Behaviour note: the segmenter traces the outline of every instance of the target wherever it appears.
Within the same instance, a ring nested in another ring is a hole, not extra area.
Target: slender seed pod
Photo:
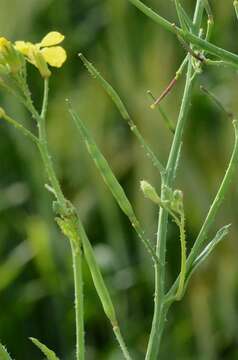
[[[109,319],[113,326],[118,326],[116,316],[115,310],[109,293],[104,281],[100,270],[95,257],[92,247],[85,231],[82,224],[78,218],[78,227],[80,239],[82,243],[85,257],[88,265],[96,290],[101,301],[104,311],[106,315]]]
[[[144,232],[135,214],[131,204],[126,195],[123,189],[113,173],[107,161],[104,157],[94,141],[92,137],[79,117],[70,106],[69,110],[72,117],[86,145],[88,151],[100,172],[106,184],[116,200],[122,211],[126,214],[139,237],[142,241],[156,264],[158,260],[155,250],[148,239],[145,237]]]
[[[91,76],[97,80],[112,100],[119,111],[122,117],[128,124],[131,130],[134,134],[139,142],[141,146],[145,151],[147,156],[151,160],[153,165],[161,172],[161,175],[163,175],[165,170],[162,164],[154,153],[150,146],[148,145],[140,132],[134,122],[131,118],[127,110],[120,97],[113,87],[106,81],[92,63],[91,63],[85,58],[83,54],[80,53],[79,56],[81,60],[87,69]]]

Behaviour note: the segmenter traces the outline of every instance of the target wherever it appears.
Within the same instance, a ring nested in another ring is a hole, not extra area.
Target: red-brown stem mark
[[[171,81],[164,91],[162,93],[151,106],[152,109],[162,101],[172,89],[175,85],[177,81],[177,76],[175,76]]]

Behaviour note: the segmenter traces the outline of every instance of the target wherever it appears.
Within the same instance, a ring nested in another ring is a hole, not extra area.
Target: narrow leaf
[[[0,359],[3,360],[12,360],[12,359],[7,350],[0,342]]]
[[[59,360],[59,359],[56,355],[55,353],[42,343],[40,341],[36,339],[31,337],[30,339],[41,351],[46,357],[49,360]]]
[[[86,145],[87,149],[93,160],[99,170],[102,177],[120,207],[124,213],[129,219],[132,225],[137,233],[139,237],[142,241],[155,262],[158,262],[158,259],[154,249],[149,240],[145,237],[144,232],[135,214],[131,204],[126,195],[122,187],[112,171],[107,161],[103,155],[94,141],[91,135],[79,117],[70,106],[69,111],[79,131],[82,138]]]
[[[215,248],[224,238],[229,232],[229,227],[230,229],[231,224],[230,224],[221,228],[217,233],[213,239],[198,256],[193,263],[188,275],[187,276],[187,282],[191,276],[194,272],[208,257],[213,251]]]
[[[185,292],[188,286],[190,279],[193,274],[204,261],[205,261],[215,248],[223,239],[229,232],[229,229],[231,225],[230,224],[221,228],[217,233],[214,238],[197,257],[189,269],[186,275],[186,279],[184,285],[180,298],[181,299]],[[172,295],[170,290],[168,294],[167,295],[167,300],[168,302],[172,302],[175,300],[177,300],[176,296]],[[171,290],[175,292],[175,289]]]

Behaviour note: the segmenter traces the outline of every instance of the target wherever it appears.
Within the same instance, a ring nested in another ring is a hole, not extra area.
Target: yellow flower
[[[48,63],[50,66],[60,68],[66,60],[67,56],[65,51],[62,46],[57,46],[64,40],[64,36],[58,32],[54,31],[49,33],[42,39],[40,43],[33,44],[29,42],[20,41],[16,41],[15,44],[16,49],[20,52],[25,56],[27,60],[37,67],[41,73],[42,77],[46,77],[50,76],[50,72],[47,66]]]

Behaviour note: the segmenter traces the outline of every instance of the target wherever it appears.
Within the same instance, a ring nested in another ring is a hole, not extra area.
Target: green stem
[[[160,342],[164,328],[164,323],[166,314],[166,310],[164,306],[165,286],[165,267],[166,247],[168,212],[162,208],[160,209],[157,238],[157,253],[159,257],[160,263],[159,265],[155,266],[155,303],[154,314],[146,358],[146,360],[156,360],[159,352]],[[191,82],[192,70],[191,60],[188,66],[186,85],[177,126],[167,166],[166,180],[162,183],[161,200],[164,196],[164,186],[171,186],[176,166],[177,155],[179,151],[180,146],[185,122],[186,120],[191,98],[191,92],[193,83]]]
[[[160,348],[160,344],[165,324],[166,316],[168,308],[165,304],[165,271],[166,249],[167,228],[168,220],[168,213],[162,208],[160,208],[157,237],[157,252],[160,261],[159,264],[155,264],[155,303],[153,320],[146,357],[146,360],[157,360]],[[162,182],[161,197],[163,201],[164,194],[164,190],[166,186],[172,187],[171,186],[175,177],[177,159],[181,144],[183,132],[190,104],[192,94],[193,82],[193,70],[191,60],[189,61],[183,98],[181,106],[177,125],[167,164],[165,178]],[[197,0],[194,18],[194,24],[197,26],[201,20],[203,9],[203,4],[202,0]]]
[[[82,251],[79,244],[74,243],[71,239],[71,247],[73,263],[74,282],[75,298],[75,307],[76,329],[76,360],[85,360],[85,355],[84,346],[85,348],[84,339],[84,311],[83,288],[82,264]]]
[[[49,153],[46,132],[46,125],[45,123],[46,119],[46,115],[48,100],[49,84],[48,79],[44,81],[44,95],[41,115],[37,114],[37,118],[39,118],[38,124],[39,136],[39,141],[38,146],[48,177],[53,188],[59,204],[63,211],[66,211],[67,206],[66,205],[66,201],[60,186],[59,182],[55,173],[51,157]],[[35,108],[33,112],[36,112]]]

